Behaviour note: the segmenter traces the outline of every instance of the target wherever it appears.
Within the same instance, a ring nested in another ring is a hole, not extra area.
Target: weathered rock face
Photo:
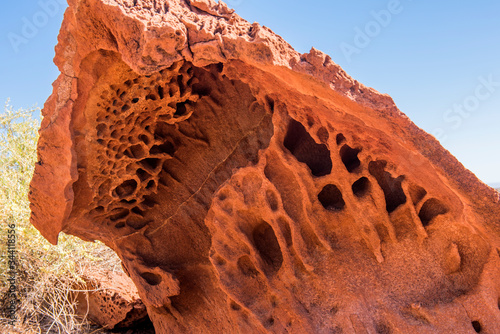
[[[128,328],[146,322],[148,318],[145,305],[141,301],[136,288],[131,280],[124,273],[107,271],[102,273],[89,273],[85,278],[85,285],[76,287],[75,297],[76,301],[76,313],[83,318],[89,319],[107,329],[122,328]]]
[[[45,106],[39,146],[39,159],[31,190],[32,223],[54,244],[61,230],[87,240],[100,239],[117,252],[139,292],[158,333],[421,333],[496,333],[500,327],[500,215],[499,194],[478,180],[432,138],[414,125],[387,97],[352,80],[327,56],[316,50],[302,56],[267,28],[244,21],[223,4],[207,0],[70,0],[59,38],[55,62],[62,71]]]

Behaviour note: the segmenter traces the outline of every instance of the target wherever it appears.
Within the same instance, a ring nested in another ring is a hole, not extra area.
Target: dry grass
[[[36,160],[36,146],[39,122],[35,115],[40,111],[36,108],[15,110],[6,104],[4,112],[0,114],[0,295],[0,333],[7,333],[102,333],[103,330],[74,315],[75,300],[71,297],[74,290],[81,286],[86,272],[102,270],[121,270],[119,259],[111,250],[101,243],[89,243],[68,235],[60,235],[58,246],[52,246],[29,223],[30,210],[27,197],[29,185]],[[17,297],[16,322],[14,327],[9,325],[8,307],[12,299],[8,291],[10,287],[7,249],[8,232],[11,224],[15,224],[16,244],[16,288],[15,292]]]

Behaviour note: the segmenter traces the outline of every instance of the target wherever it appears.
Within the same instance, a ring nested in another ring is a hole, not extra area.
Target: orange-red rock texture
[[[124,273],[118,272],[106,271],[102,273],[90,272],[86,274],[84,285],[76,286],[74,298],[76,299],[76,313],[83,318],[86,318],[108,329],[121,328],[126,328],[146,322],[147,317],[146,308],[142,302],[133,283]]]
[[[44,108],[38,151],[39,157],[31,187],[32,222],[52,244],[61,231],[89,240],[102,240],[120,255],[125,272],[131,277],[158,333],[500,333],[500,216],[499,193],[480,182],[432,137],[417,127],[397,108],[391,98],[353,80],[325,54],[314,49],[302,55],[266,27],[246,22],[222,3],[205,0],[69,0],[54,59],[61,73]]]

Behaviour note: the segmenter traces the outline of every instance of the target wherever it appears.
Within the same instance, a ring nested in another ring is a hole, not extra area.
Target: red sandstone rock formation
[[[124,274],[120,272],[112,272],[108,271],[103,273],[90,273],[85,277],[86,285],[77,287],[75,298],[77,302],[76,305],[76,313],[83,318],[89,319],[107,329],[126,328],[134,326],[145,322],[148,318],[145,305],[141,301],[136,288],[131,280]]]
[[[136,285],[158,333],[498,333],[500,326],[500,218],[499,193],[480,182],[430,136],[421,130],[396,108],[391,98],[353,80],[326,55],[314,49],[308,54],[299,54],[266,27],[244,21],[223,4],[207,0],[70,0],[59,38],[55,61],[61,73],[45,106],[39,146],[39,159],[31,187],[32,223],[54,244],[60,231],[89,240],[102,240],[119,254],[126,272]]]

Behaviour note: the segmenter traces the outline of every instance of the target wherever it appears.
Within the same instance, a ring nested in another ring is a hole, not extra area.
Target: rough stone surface
[[[77,302],[76,307],[77,314],[107,329],[124,328],[132,327],[148,321],[148,317],[145,305],[141,301],[134,283],[124,273],[116,272],[105,272],[103,273],[88,273],[85,279],[85,286],[79,286],[75,297]]]
[[[54,244],[60,231],[89,240],[100,239],[116,251],[146,306],[157,333],[498,333],[500,326],[500,194],[480,181],[429,135],[415,126],[395,105],[391,98],[353,80],[328,56],[313,48],[309,54],[299,54],[266,27],[246,22],[221,3],[208,0],[69,0],[54,59],[61,73],[44,108],[38,162],[31,187],[32,223]]]

